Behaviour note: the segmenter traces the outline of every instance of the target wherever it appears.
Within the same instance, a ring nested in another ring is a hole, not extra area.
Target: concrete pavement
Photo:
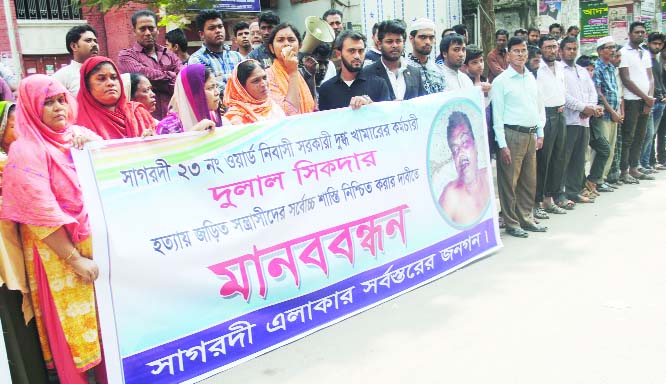
[[[615,192],[603,194],[595,204],[579,204],[565,215],[554,215],[541,223],[549,226],[548,234],[531,233],[529,240],[502,236],[506,246],[502,251],[391,301],[208,379],[204,383],[356,384],[367,383],[397,384],[410,383],[483,383],[570,384],[574,383],[635,384],[666,383],[666,225],[666,172],[660,172],[656,180],[625,186]]]

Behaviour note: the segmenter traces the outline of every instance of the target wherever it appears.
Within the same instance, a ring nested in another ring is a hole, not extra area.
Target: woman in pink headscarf
[[[212,71],[201,64],[192,64],[182,68],[177,77],[173,96],[170,105],[171,110],[167,116],[157,124],[156,134],[164,134],[213,129],[222,125],[222,119],[219,112],[219,90]]]
[[[15,126],[18,138],[11,146],[3,177],[1,218],[19,223],[28,279],[42,348],[47,367],[56,369],[61,383],[84,384],[88,382],[86,371],[99,365],[102,361],[93,284],[98,275],[98,267],[92,259],[90,229],[88,214],[85,208],[81,189],[70,152],[72,147],[81,147],[85,141],[101,140],[100,136],[85,128],[73,125],[77,110],[76,102],[63,86],[50,76],[34,75],[24,79],[20,84]],[[98,381],[106,382],[102,369]]]

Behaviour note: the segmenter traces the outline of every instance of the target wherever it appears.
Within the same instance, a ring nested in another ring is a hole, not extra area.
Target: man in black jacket
[[[381,59],[363,69],[362,74],[370,74],[378,76],[384,80],[388,86],[390,95],[390,100],[406,100],[426,94],[422,82],[421,77],[420,68],[410,65],[406,59],[402,57],[406,36],[406,28],[403,22],[396,20],[388,20],[380,23],[378,30],[378,39],[380,43]]]

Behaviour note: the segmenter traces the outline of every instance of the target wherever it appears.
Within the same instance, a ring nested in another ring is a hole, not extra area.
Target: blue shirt
[[[600,58],[596,62],[593,78],[595,86],[601,89],[601,92],[606,99],[611,108],[618,112],[620,104],[619,90],[615,73],[615,67],[610,62],[606,65]],[[604,113],[603,118],[606,120],[611,120],[611,115],[604,108]],[[598,100],[598,105],[604,106],[604,105],[600,97]]]
[[[242,57],[238,52],[229,50],[229,47],[225,46],[223,52],[214,52],[203,46],[191,55],[188,62],[190,64],[203,64],[213,72],[217,83],[221,93],[223,93],[227,80],[231,77],[234,67],[242,61]]]
[[[545,122],[545,109],[538,91],[536,80],[530,71],[524,68],[523,74],[519,74],[510,64],[507,69],[495,78],[492,84],[491,95],[493,118],[493,127],[499,148],[503,148],[507,146],[506,142],[504,125],[518,125],[526,127],[537,127],[537,137],[543,137],[543,129]]]

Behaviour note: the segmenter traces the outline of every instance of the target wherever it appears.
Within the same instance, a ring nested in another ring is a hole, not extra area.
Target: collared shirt
[[[580,113],[588,106],[595,106],[598,101],[596,90],[588,71],[584,68],[578,65],[569,66],[565,63],[563,63],[566,85],[565,120],[567,125],[576,125],[589,127],[589,117],[585,118],[580,118]]]
[[[537,82],[541,96],[545,107],[562,107],[565,103],[566,91],[563,64],[558,61],[554,61],[554,72],[543,59],[537,71]]]
[[[488,65],[488,77],[491,82],[501,73],[508,68],[508,62],[506,57],[507,55],[506,51],[499,51],[498,48],[494,48],[488,55],[487,59]]]
[[[118,59],[118,66],[121,73],[140,73],[147,77],[151,82],[156,98],[157,104],[156,109],[151,115],[160,121],[167,113],[170,100],[173,94],[176,77],[182,66],[178,56],[163,46],[155,45],[155,56],[151,56],[145,53],[144,48],[136,42],[130,48],[124,49],[119,52]]]
[[[401,56],[400,61],[400,66],[398,69],[397,74],[390,70],[385,64],[382,59],[381,62],[387,74],[395,95],[395,100],[403,100],[405,95],[406,89],[406,83],[404,78],[403,73],[407,68],[407,62]]]
[[[511,66],[497,77],[493,83],[491,94],[493,117],[493,127],[499,148],[507,147],[504,124],[529,127],[537,126],[537,137],[543,137],[543,129],[545,122],[545,111],[542,100],[539,94],[537,83],[533,75],[525,67],[523,74],[518,73]]]
[[[474,85],[473,81],[469,77],[469,76],[459,70],[454,70],[444,64],[441,67],[444,73],[446,84],[446,90],[450,91],[473,87]]]
[[[446,81],[443,69],[435,64],[432,59],[428,56],[426,63],[422,65],[418,58],[411,53],[409,53],[408,57],[410,61],[410,64],[421,69],[421,75],[422,81],[426,94],[430,94],[444,91],[446,87]]]
[[[390,101],[390,95],[388,87],[385,80],[375,75],[368,74],[364,72],[359,72],[355,80],[349,85],[338,75],[327,81],[322,84],[319,90],[319,110],[326,110],[340,108],[349,106],[352,97],[366,95],[370,97],[373,102]]]
[[[227,81],[231,76],[234,68],[242,61],[242,57],[238,52],[230,50],[228,46],[223,46],[222,52],[213,52],[205,46],[203,46],[191,55],[188,61],[189,64],[194,64],[196,63],[203,64],[212,71],[216,79],[216,82],[221,93],[223,93]]]
[[[53,77],[57,80],[75,97],[76,97],[79,91],[80,83],[80,69],[82,66],[82,64],[73,60],[70,63],[70,64],[56,71]]]
[[[269,68],[272,65],[273,59],[267,47],[263,44],[256,48],[248,54],[247,59],[253,59],[259,61],[264,68],[265,69]]]
[[[618,111],[620,106],[620,101],[619,90],[615,73],[616,69],[611,63],[605,64],[602,59],[597,59],[594,72],[593,79],[595,86],[601,90],[601,94],[605,97],[608,103],[613,110]],[[603,118],[606,120],[611,120],[611,115],[605,109]],[[598,100],[598,105],[604,106],[604,105],[600,97]]]
[[[649,52],[646,51],[641,48],[632,48],[629,43],[620,50],[622,55],[619,68],[628,68],[629,73],[629,77],[633,83],[647,95],[650,87],[650,80],[646,71],[651,69],[652,65]],[[627,88],[625,87],[623,98],[626,100],[640,100],[641,98],[633,93]]]

